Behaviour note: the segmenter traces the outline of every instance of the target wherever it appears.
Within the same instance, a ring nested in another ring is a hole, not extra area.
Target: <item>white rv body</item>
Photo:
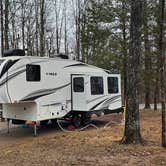
[[[119,74],[111,74],[107,71],[103,69],[93,66],[76,61],[65,59],[58,58],[54,58],[22,56],[11,56],[11,57],[0,58],[0,102],[3,106],[3,114],[4,118],[11,119],[30,121],[34,121],[34,122],[53,119],[60,119],[66,117],[66,116],[75,112],[85,113],[90,112],[101,112],[99,111],[113,112],[117,110],[122,111],[121,86],[121,79]],[[112,77],[117,84],[115,93],[109,93],[108,88],[108,78]],[[33,74],[31,79],[30,74]],[[35,72],[37,76],[35,78]]]

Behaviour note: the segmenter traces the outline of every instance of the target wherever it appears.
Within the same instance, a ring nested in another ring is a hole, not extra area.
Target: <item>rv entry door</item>
[[[86,111],[87,107],[85,106],[87,105],[86,102],[86,94],[87,86],[86,88],[87,84],[87,77],[84,75],[71,75],[72,85],[71,91],[72,95],[71,93],[72,101],[72,110],[79,111]]]

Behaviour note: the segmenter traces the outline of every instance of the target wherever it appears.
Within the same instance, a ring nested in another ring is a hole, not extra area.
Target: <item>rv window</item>
[[[118,83],[118,78],[116,77],[109,77],[107,78],[108,86],[108,93],[110,94],[114,94],[119,92]]]
[[[91,77],[91,94],[94,95],[99,95],[104,93],[103,82],[103,78],[101,77]]]
[[[82,77],[77,77],[73,79],[74,85],[74,92],[84,92],[84,78]]]
[[[26,80],[28,81],[35,82],[40,81],[41,78],[40,73],[40,65],[33,65],[30,64],[26,65]]]

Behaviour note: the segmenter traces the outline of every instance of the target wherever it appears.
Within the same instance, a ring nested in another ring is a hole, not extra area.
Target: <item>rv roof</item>
[[[11,60],[24,59],[28,58],[35,59],[43,59],[47,60],[50,59],[48,60],[65,61],[69,63],[69,64],[76,63],[76,62],[81,64],[85,64],[87,68],[86,67],[86,71],[84,67],[85,66],[77,66],[77,68],[78,70],[83,72],[88,71],[88,69],[92,71],[90,72],[96,72],[97,69],[99,73],[100,72],[106,72],[104,69],[91,65],[80,62],[73,60],[67,59],[63,59],[58,57],[52,58],[46,57],[30,56],[10,56],[8,57],[2,57],[1,59],[7,60]],[[70,68],[71,71],[75,71],[75,70],[74,68]],[[73,66],[72,64],[71,66]],[[107,72],[108,74],[108,71]]]
[[[1,57],[0,59],[9,60],[14,60],[19,59],[24,57],[16,56],[9,56],[7,57]]]

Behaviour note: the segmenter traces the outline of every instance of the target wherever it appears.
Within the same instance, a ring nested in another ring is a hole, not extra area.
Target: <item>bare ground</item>
[[[17,166],[21,165],[39,165],[46,166],[44,165],[53,166],[71,166],[77,165],[80,166],[95,166],[93,165],[106,166],[108,165],[113,166],[159,166],[161,165],[166,166],[166,149],[162,148],[160,144],[161,140],[161,112],[159,111],[157,112],[148,110],[146,111],[141,111],[141,130],[142,136],[146,142],[144,145],[120,145],[118,141],[122,139],[124,127],[125,126],[120,124],[120,122],[122,115],[113,115],[105,116],[101,118],[94,119],[93,123],[98,127],[98,129],[92,128],[85,129],[84,131],[63,132],[57,127],[54,128],[50,126],[46,128],[40,128],[38,132],[39,133],[38,137],[33,137],[32,132],[32,128],[12,127],[10,134],[6,134],[6,127],[1,121],[0,126],[0,165],[10,166],[17,165]],[[110,121],[111,119],[112,121],[111,125],[107,128],[103,128],[104,125]]]

